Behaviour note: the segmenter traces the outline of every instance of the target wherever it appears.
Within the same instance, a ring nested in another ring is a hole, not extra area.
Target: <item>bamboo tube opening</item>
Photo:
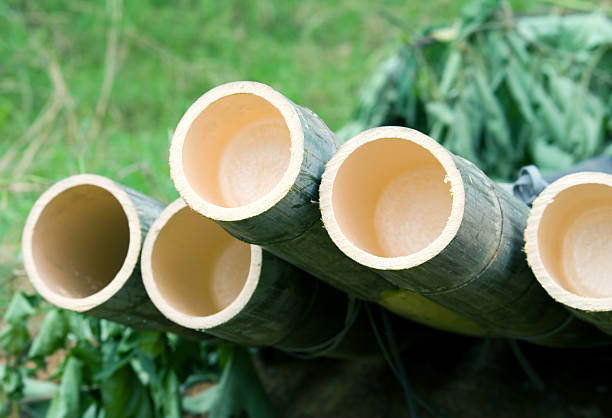
[[[165,209],[156,221],[147,236],[143,247],[142,266],[143,279],[147,292],[158,309],[168,318],[183,326],[196,329],[211,328],[229,320],[245,306],[255,289],[258,281],[261,267],[261,248],[238,241],[226,232],[217,224],[190,209],[182,200],[178,200]]]
[[[35,204],[27,219],[22,242],[25,267],[29,277],[38,292],[49,301],[63,308],[79,311],[88,310],[103,303],[115,294],[129,278],[138,260],[141,236],[140,225],[136,209],[125,192],[117,185],[108,179],[94,175],[76,175],[60,181],[44,193]]]
[[[462,180],[450,154],[431,138],[409,128],[388,127],[369,130],[348,141],[332,159],[325,170],[321,186],[321,205],[324,223],[336,245],[348,256],[367,266],[380,269],[405,269],[421,264],[438,254],[452,239],[457,231],[462,218],[464,197]]]
[[[199,98],[188,110],[181,120],[174,135],[170,152],[171,174],[180,193],[195,210],[217,220],[235,220],[253,216],[266,210],[281,199],[293,183],[299,172],[303,151],[303,135],[298,117],[290,101],[268,86],[253,82],[235,82],[216,87]]]
[[[566,176],[548,186],[542,194],[534,202],[525,235],[528,260],[541,284],[558,300],[570,306],[582,309],[588,308],[583,304],[589,299],[597,299],[612,298],[612,256],[612,175],[599,173],[579,173]],[[598,306],[599,302],[595,301],[591,307]]]

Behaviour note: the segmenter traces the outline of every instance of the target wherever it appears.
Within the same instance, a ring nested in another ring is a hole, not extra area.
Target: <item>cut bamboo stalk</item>
[[[165,206],[161,203],[99,175],[83,174],[69,177],[56,183],[41,195],[29,213],[22,236],[22,250],[26,272],[35,289],[49,302],[62,308],[118,322],[142,330],[170,331],[188,337],[201,336],[166,319],[150,301],[143,286],[138,265],[143,235]]]
[[[346,295],[313,278],[258,246],[245,243],[233,237],[213,221],[195,212],[179,199],[166,208],[152,226],[145,240],[141,264],[144,284],[152,301],[167,318],[185,327],[202,331],[242,345],[255,346],[273,346],[288,350],[317,352],[324,349],[326,341],[332,340],[346,328],[347,310],[350,303]],[[359,355],[377,353],[378,348],[368,325],[361,313],[354,311],[343,342],[324,354],[334,356]]]
[[[412,129],[397,127],[383,127],[365,131],[345,143],[328,164],[321,183],[320,194],[323,222],[335,244],[350,258],[374,270],[400,287],[420,294],[477,322],[492,335],[524,338],[541,344],[562,346],[599,343],[603,336],[591,327],[578,321],[568,326],[568,313],[548,297],[533,277],[522,252],[523,242],[522,235],[528,211],[527,206],[500,188],[471,163],[450,153],[428,136]]]
[[[538,197],[534,202],[528,220],[525,236],[527,259],[538,281],[551,297],[567,307],[578,317],[595,325],[608,334],[612,334],[612,175],[603,173],[583,172],[565,176],[550,184]]]
[[[402,290],[341,253],[331,241],[321,222],[318,204],[318,185],[326,163],[337,149],[335,137],[323,122],[311,111],[295,104],[269,86],[253,82],[235,82],[216,87],[203,95],[191,106],[179,122],[172,140],[170,155],[171,176],[178,191],[191,208],[218,223],[231,234],[243,241],[261,246],[270,252],[341,290],[359,298],[381,304],[397,314],[437,328],[473,335],[483,335],[483,330],[471,321],[413,292]]]

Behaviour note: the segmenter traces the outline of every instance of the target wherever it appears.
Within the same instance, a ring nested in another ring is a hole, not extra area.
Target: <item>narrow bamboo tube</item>
[[[339,335],[346,326],[348,299],[346,295],[324,284],[255,245],[245,243],[233,237],[213,221],[195,212],[179,199],[166,208],[152,226],[145,240],[141,264],[144,285],[152,301],[167,318],[185,327],[202,331],[242,345],[255,346],[272,346],[290,350],[319,352],[314,348]],[[362,313],[355,312],[354,321],[345,335],[346,340],[324,354],[334,356],[372,354],[379,350]]]
[[[166,319],[153,305],[146,294],[137,265],[143,236],[165,205],[100,175],[84,174],[69,177],[60,181],[45,191],[35,203],[28,216],[22,238],[22,250],[26,272],[35,289],[48,301],[59,307],[122,323],[141,330],[171,331],[184,336],[200,336],[191,330],[179,326]]]
[[[375,273],[342,254],[331,241],[321,222],[318,204],[318,185],[326,163],[338,148],[334,135],[313,112],[295,104],[269,86],[253,82],[235,82],[216,87],[203,95],[188,109],[176,128],[170,150],[170,169],[175,186],[188,205],[201,214],[217,222],[231,234],[243,241],[261,246],[270,252],[341,290],[367,301],[377,302],[400,315],[437,328],[473,335],[483,335],[483,330],[471,321],[413,292],[404,290],[382,279]]]
[[[568,313],[549,298],[533,277],[522,252],[523,242],[522,235],[528,211],[527,206],[500,188],[471,163],[450,153],[428,136],[412,129],[396,127],[383,127],[365,131],[344,144],[328,164],[321,183],[320,194],[323,221],[334,243],[350,258],[374,270],[401,288],[416,292],[473,320],[495,335],[526,338],[542,344],[563,346],[590,343],[582,338],[591,335],[599,343],[600,333],[585,324],[567,326]]]
[[[535,200],[529,216],[525,236],[527,258],[536,278],[552,298],[569,308],[576,316],[595,325],[608,334],[612,335],[612,175],[603,173],[583,172],[565,176],[548,186]]]

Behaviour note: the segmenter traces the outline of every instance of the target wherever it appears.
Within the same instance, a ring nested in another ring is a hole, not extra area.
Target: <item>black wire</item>
[[[519,364],[534,385],[538,391],[543,392],[545,388],[545,384],[544,383],[537,374],[523,353],[515,339],[507,339],[508,342]]]
[[[376,338],[384,357],[392,371],[400,383],[402,387],[411,418],[418,418],[418,413],[416,409],[415,401],[412,389],[406,377],[405,373],[400,360],[397,364],[395,360],[400,358],[389,353],[377,327],[372,313],[368,305],[365,305],[366,312]],[[394,342],[392,334],[389,334],[389,330],[387,330],[387,336]],[[383,326],[385,326],[385,322],[383,317]]]
[[[357,318],[362,305],[361,301],[352,297],[349,297],[344,325],[342,329],[335,335],[329,339],[319,344],[313,346],[288,350],[280,350],[294,357],[301,359],[313,359],[321,356],[337,347],[351,328]]]
[[[426,402],[416,394],[409,383],[401,357],[399,350],[389,318],[387,311],[379,306],[380,314],[382,318],[383,325],[387,338],[392,357],[395,359],[396,367],[402,377],[403,385],[410,393],[411,398],[415,399],[418,404],[425,409],[428,413],[434,417],[449,418],[446,414],[438,410]]]

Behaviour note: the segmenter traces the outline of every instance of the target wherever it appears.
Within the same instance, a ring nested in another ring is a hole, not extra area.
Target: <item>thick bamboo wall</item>
[[[346,142],[328,164],[321,185],[321,207],[324,223],[334,243],[350,258],[372,269],[401,288],[418,293],[473,320],[494,335],[522,338],[545,345],[566,346],[600,343],[605,338],[591,327],[578,321],[571,321],[568,312],[550,298],[534,278],[525,260],[523,234],[528,212],[526,205],[499,187],[471,163],[450,153],[434,140],[415,130],[397,127],[383,127],[366,131]]]
[[[22,250],[26,272],[35,289],[48,301],[62,308],[111,320],[143,330],[157,330],[174,332],[185,336],[202,338],[201,336],[166,319],[149,300],[142,282],[138,263],[143,239],[153,221],[161,213],[164,204],[99,175],[83,174],[69,177],[60,181],[44,192],[31,209],[25,225],[22,240]]]
[[[593,324],[608,334],[612,334],[612,259],[612,175],[598,172],[581,172],[562,177],[551,184],[542,192],[534,202],[529,217],[525,234],[527,258],[537,280],[553,299],[566,306],[578,317]]]
[[[216,87],[199,98],[187,111],[180,121],[173,136],[170,152],[171,175],[177,189],[188,205],[201,214],[217,222],[231,234],[243,241],[257,245],[339,289],[364,300],[380,303],[397,314],[440,329],[481,336],[484,331],[471,321],[411,291],[400,288],[343,254],[331,241],[321,222],[318,201],[318,185],[325,166],[338,147],[334,136],[318,116],[309,110],[295,104],[268,86],[252,82],[235,82]]]
[[[239,241],[214,222],[189,208],[181,198],[167,207],[153,224],[145,240],[142,258],[142,275],[147,292],[158,309],[171,320],[185,327],[201,331],[242,345],[255,346],[272,346],[301,353],[347,356],[377,353],[378,347],[363,312],[351,309],[348,297],[257,246]],[[405,334],[409,337],[411,330],[407,328]],[[338,343],[326,344],[337,339]]]

